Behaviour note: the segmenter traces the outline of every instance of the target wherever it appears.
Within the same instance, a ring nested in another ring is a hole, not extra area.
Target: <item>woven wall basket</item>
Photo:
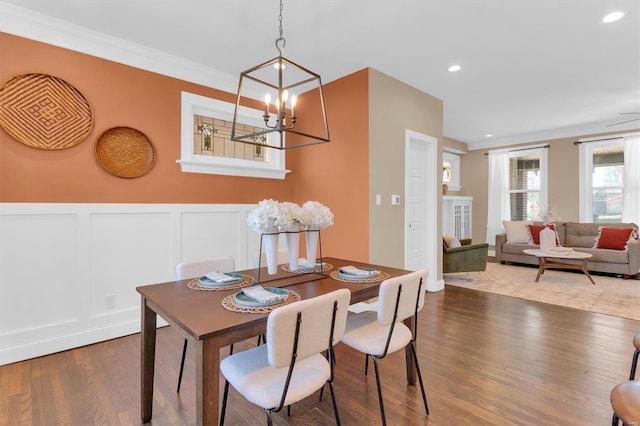
[[[145,134],[135,129],[127,127],[116,127],[107,130],[100,136],[96,143],[95,150],[97,159],[101,166],[110,173],[116,176],[124,178],[135,178],[143,175],[151,169],[155,160],[155,155],[153,146]]]
[[[93,117],[91,107],[83,95],[73,86],[64,80],[50,75],[34,73],[18,75],[6,81],[0,88],[0,124],[13,138],[26,145],[34,148],[51,150],[69,148],[81,142],[87,137],[93,126]]]

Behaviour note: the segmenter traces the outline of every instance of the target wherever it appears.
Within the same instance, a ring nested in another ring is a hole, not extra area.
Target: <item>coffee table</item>
[[[547,251],[543,251],[539,249],[527,249],[522,252],[538,257],[539,267],[535,282],[538,282],[545,269],[549,269],[553,268],[558,269],[568,269],[581,270],[595,286],[595,283],[586,266],[592,254],[588,253],[573,251],[566,253],[554,253]],[[576,263],[571,261],[578,261],[581,263]]]

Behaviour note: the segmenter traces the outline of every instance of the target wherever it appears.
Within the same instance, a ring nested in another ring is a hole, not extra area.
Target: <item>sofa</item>
[[[443,238],[443,273],[466,272],[485,271],[488,258],[488,243],[472,244],[472,239],[463,239],[459,240],[461,246],[453,247],[448,247],[448,242],[446,238]]]
[[[621,275],[625,279],[632,277],[637,277],[640,270],[640,242],[638,238],[638,226],[632,223],[602,224],[592,223],[556,222],[554,225],[559,245],[572,248],[578,251],[593,254],[587,265],[587,270]],[[496,234],[495,252],[496,260],[503,264],[507,262],[538,265],[538,258],[524,253],[524,249],[535,249],[540,247],[531,240],[524,243],[522,239],[513,238],[516,242],[508,241],[507,233]],[[594,248],[601,227],[616,228],[635,228],[636,232],[632,234],[624,249]],[[543,225],[539,223],[528,222],[535,225]]]

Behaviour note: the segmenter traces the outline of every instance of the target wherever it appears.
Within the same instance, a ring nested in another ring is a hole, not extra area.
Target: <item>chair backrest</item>
[[[209,272],[217,271],[224,272],[231,272],[235,271],[235,261],[233,257],[228,256],[208,258],[195,261],[186,261],[176,264],[176,276],[178,280],[192,278],[200,277]]]
[[[283,306],[272,311],[267,319],[267,347],[269,364],[275,368],[287,367],[291,362],[297,319],[297,314],[301,312],[301,320],[298,341],[296,362],[327,350],[332,329],[334,302],[338,302],[333,329],[333,344],[337,343],[342,337],[345,331],[348,308],[350,302],[351,292],[347,289],[340,289],[329,293]]]
[[[425,268],[411,273],[385,280],[380,284],[378,307],[378,321],[383,325],[390,325],[393,321],[394,314],[396,303],[398,299],[398,289],[401,284],[402,288],[398,305],[397,317],[396,321],[401,321],[416,314],[416,301],[418,304],[418,312],[422,309],[424,302],[426,283],[428,272]]]
[[[263,268],[267,265],[266,254],[265,252],[259,253],[261,252],[256,252],[252,255],[254,267],[257,268],[260,266],[260,260]],[[281,264],[286,263],[288,264],[288,250],[284,249],[280,249],[277,253],[277,264]]]

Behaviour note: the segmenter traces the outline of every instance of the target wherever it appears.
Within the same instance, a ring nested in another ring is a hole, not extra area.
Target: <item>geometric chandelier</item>
[[[282,150],[319,144],[329,142],[329,132],[320,75],[313,72],[283,57],[280,45],[284,48],[286,41],[283,37],[282,22],[283,4],[280,0],[279,29],[279,36],[275,41],[276,48],[280,54],[276,57],[241,73],[239,81],[230,140],[260,146]],[[255,100],[264,99],[262,119],[263,126],[257,131],[255,126],[244,126],[240,111],[242,107],[241,100]],[[287,134],[295,137],[286,138]]]

